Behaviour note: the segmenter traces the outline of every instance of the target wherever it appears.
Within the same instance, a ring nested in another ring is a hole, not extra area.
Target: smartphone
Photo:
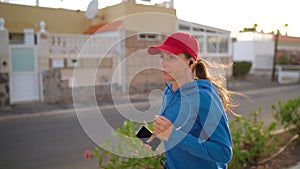
[[[145,126],[143,126],[145,125],[141,126],[136,135],[144,144],[147,144],[151,146],[152,150],[153,151],[157,150],[156,149],[159,145],[161,141],[161,140],[156,137],[150,142],[147,142],[147,140],[151,137],[153,133]]]

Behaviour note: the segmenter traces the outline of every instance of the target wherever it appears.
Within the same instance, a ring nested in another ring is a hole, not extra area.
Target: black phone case
[[[151,137],[153,133],[145,126],[141,126],[141,127],[138,131],[136,135],[144,144],[147,144],[151,146],[152,150],[153,151],[157,150],[156,149],[159,145],[161,141],[161,140],[155,137],[151,142],[147,142],[147,140]]]

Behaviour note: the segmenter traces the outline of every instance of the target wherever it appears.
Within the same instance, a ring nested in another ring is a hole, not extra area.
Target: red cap
[[[167,37],[161,45],[157,46],[152,46],[148,48],[148,53],[152,55],[159,54],[161,51],[173,54],[177,54],[185,52],[191,55],[195,60],[198,58],[199,52],[199,45],[197,39],[193,36],[187,33],[181,32],[176,32]]]

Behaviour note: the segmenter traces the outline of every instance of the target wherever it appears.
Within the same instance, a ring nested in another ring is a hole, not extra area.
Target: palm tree
[[[244,29],[239,32],[257,32],[257,30],[258,24],[254,23],[252,27],[249,28],[249,27],[242,28]]]
[[[286,22],[284,25],[285,36],[287,36],[287,30],[288,24]]]
[[[253,26],[253,30],[256,31],[257,31],[258,24],[256,23],[254,23]]]

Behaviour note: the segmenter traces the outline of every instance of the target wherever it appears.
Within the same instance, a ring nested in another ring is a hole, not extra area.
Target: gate
[[[10,57],[11,61],[10,70],[10,102],[12,103],[19,102],[32,101],[39,100],[39,84],[37,67],[36,50],[34,46],[18,45],[13,45],[11,46],[10,47]]]

